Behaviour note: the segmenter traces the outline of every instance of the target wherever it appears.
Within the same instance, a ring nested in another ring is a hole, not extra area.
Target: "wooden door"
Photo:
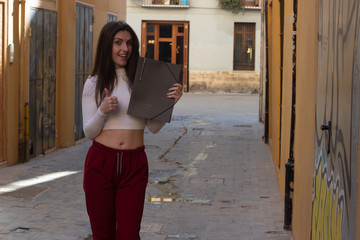
[[[235,23],[234,36],[234,55],[233,70],[254,70],[255,50],[255,23]]]
[[[30,46],[30,63],[29,86],[30,95],[29,105],[30,117],[29,122],[30,130],[29,134],[30,140],[30,158],[43,153],[47,150],[55,148],[55,111],[56,89],[56,63],[57,41],[57,13],[54,11],[43,9],[31,8],[30,13],[30,25],[31,29]]]
[[[93,8],[89,6],[78,3],[76,3],[77,18],[76,19],[76,42],[75,65],[76,63],[75,72],[75,128],[75,140],[79,140],[85,136],[83,132],[82,103],[82,93],[84,84],[86,80],[90,74],[92,66],[93,48]]]
[[[319,0],[318,67],[317,94],[315,128],[315,151],[313,183],[312,224],[312,239],[355,239],[355,227],[358,147],[360,87],[359,67],[360,63],[360,9],[359,0],[337,1]]]
[[[188,44],[189,24],[186,22],[150,22],[143,22],[142,31],[142,56],[146,56],[153,59],[168,62],[175,64],[179,64],[183,65],[183,74],[182,83],[186,92],[188,88]]]
[[[5,51],[4,45],[5,33],[4,35],[5,17],[5,4],[4,2],[0,2],[0,166],[5,163],[5,130],[5,85],[4,64],[4,54],[5,56],[4,49]]]

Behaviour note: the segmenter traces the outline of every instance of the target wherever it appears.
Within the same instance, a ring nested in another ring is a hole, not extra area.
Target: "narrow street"
[[[258,111],[259,96],[255,94],[212,94],[185,94],[175,107],[172,122],[168,124],[156,135],[146,132],[145,137],[146,151],[148,155],[150,174],[141,232],[142,240],[172,240],[183,239],[206,240],[261,240],[265,239],[282,240],[292,239],[291,232],[283,230],[283,201],[280,194],[269,149],[262,141],[263,124],[259,122]],[[85,207],[82,183],[84,158],[91,142],[85,141],[71,148],[61,149],[43,156],[36,157],[27,163],[5,168],[0,170],[0,240],[17,240],[21,239],[32,240],[77,240],[88,239],[91,232]]]

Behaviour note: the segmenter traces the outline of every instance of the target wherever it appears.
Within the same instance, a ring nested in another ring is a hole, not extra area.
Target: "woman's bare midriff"
[[[136,130],[116,129],[111,129],[107,130],[103,130],[94,140],[104,145],[114,149],[121,149],[125,150],[135,149],[144,145],[144,130]]]

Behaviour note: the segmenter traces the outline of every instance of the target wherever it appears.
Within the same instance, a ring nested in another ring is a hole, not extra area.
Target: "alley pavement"
[[[185,239],[196,240],[293,240],[291,232],[283,230],[284,209],[269,148],[262,140],[263,132],[263,124],[259,122],[258,111],[259,96],[255,94],[213,94],[209,93],[191,94],[186,93],[175,107],[172,120],[157,134],[145,133],[145,143],[150,172],[141,231],[141,240],[181,240]],[[76,240],[91,239],[91,229],[86,211],[82,184],[84,159],[92,141],[83,141],[72,147],[58,150],[32,159],[28,162],[0,169],[0,240]]]

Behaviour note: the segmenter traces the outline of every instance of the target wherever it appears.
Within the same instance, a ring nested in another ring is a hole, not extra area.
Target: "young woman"
[[[147,159],[144,149],[144,130],[145,126],[153,133],[158,132],[165,123],[138,118],[127,114],[127,110],[139,55],[139,41],[133,29],[126,22],[108,22],[102,29],[99,38],[96,53],[95,61],[91,75],[87,80],[84,86],[82,103],[83,117],[83,131],[88,138],[93,139],[93,143],[88,152],[85,163],[84,180],[84,187],[87,210],[90,220],[94,240],[102,239],[115,240],[140,240],[139,234],[145,196],[145,190],[148,179],[148,166]],[[175,104],[182,95],[182,86],[178,83],[168,90],[167,97],[175,99]]]

